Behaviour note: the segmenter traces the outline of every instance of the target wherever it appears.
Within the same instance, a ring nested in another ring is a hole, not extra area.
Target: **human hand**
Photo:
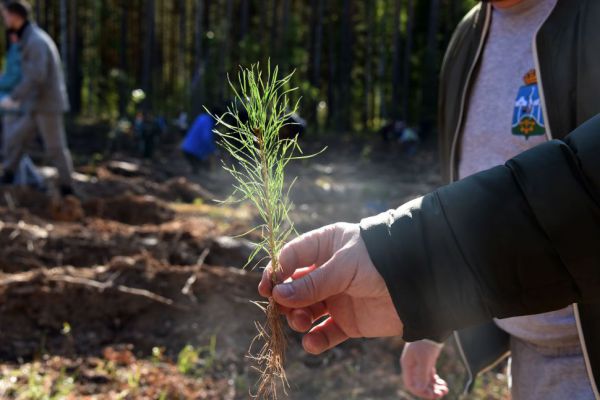
[[[350,338],[391,336],[402,335],[403,327],[383,279],[371,261],[357,224],[336,223],[305,234],[292,241],[283,248],[279,256],[280,270],[275,281],[284,283],[272,287],[270,265],[265,269],[259,287],[259,293],[265,297],[272,297],[286,316],[290,327],[299,332],[308,332],[303,339],[303,346],[306,351],[313,354],[319,354],[334,347]],[[323,321],[314,327],[313,324],[324,317]]]
[[[442,349],[442,345],[426,340],[409,343],[406,343],[400,361],[402,369],[402,375],[405,387],[414,395],[427,399],[439,399],[447,395],[449,390],[446,382],[437,375],[436,368],[436,364]]]
[[[19,103],[15,101],[9,96],[4,96],[0,101],[0,108],[8,110],[15,110],[19,108]]]

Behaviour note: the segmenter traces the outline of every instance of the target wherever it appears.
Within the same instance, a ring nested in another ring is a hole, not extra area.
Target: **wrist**
[[[438,342],[433,340],[427,339],[423,339],[422,341],[439,349],[442,349],[444,345],[444,343],[442,342]]]

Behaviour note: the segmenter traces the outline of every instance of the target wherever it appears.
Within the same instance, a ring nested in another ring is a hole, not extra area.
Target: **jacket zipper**
[[[450,163],[450,181],[453,182],[456,180],[455,162],[455,156],[458,139],[463,120],[467,93],[470,83],[473,74],[484,47],[485,41],[489,28],[491,17],[491,4],[488,4],[485,11],[486,13],[484,25],[476,54],[467,76],[464,88],[460,99],[461,103],[458,121],[451,146]],[[458,332],[454,331],[454,335],[457,346],[464,365],[467,370],[468,376],[468,380],[465,389],[465,394],[467,393],[475,378],[474,374],[466,357]]]
[[[486,14],[484,25],[479,45],[473,62],[468,73],[466,82],[462,92],[458,123],[454,135],[451,147],[450,164],[450,181],[453,182],[456,180],[456,173],[455,169],[456,165],[456,149],[464,117],[467,92],[470,86],[471,79],[484,47],[486,37],[489,29],[491,18],[491,4],[487,4],[485,12]]]
[[[461,358],[464,366],[467,371],[468,378],[463,391],[463,395],[468,395],[470,388],[474,381],[475,376],[467,359],[462,344],[460,337],[457,331],[452,332]],[[485,367],[478,372],[478,374],[484,373],[490,370],[500,363],[503,360],[510,356],[510,351],[507,351],[494,360]]]
[[[534,63],[538,85],[538,89],[541,103],[542,107],[542,112],[544,119],[546,131],[546,137],[548,141],[553,139],[550,126],[550,120],[549,122],[544,93],[542,78],[537,46],[537,37],[541,28],[545,23],[547,19],[539,26],[536,32],[533,37],[532,47]],[[551,15],[553,10],[551,10],[549,15]]]
[[[460,356],[467,371],[468,379],[464,388],[463,395],[467,395],[472,384],[474,380],[474,374],[464,352],[460,337],[457,331],[453,332],[454,337]]]

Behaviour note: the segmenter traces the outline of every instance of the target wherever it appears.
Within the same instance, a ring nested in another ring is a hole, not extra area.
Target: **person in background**
[[[4,72],[0,77],[0,100],[11,94],[12,90],[22,81],[22,67],[21,63],[22,55],[22,50],[18,33],[12,30],[7,30],[8,46],[8,50],[6,54],[6,64]]]
[[[20,83],[6,96],[0,100],[0,107],[7,109],[22,108],[23,112],[14,116],[4,115],[3,120],[3,150],[4,154],[3,173],[0,182],[4,184],[14,184],[15,174],[27,145],[37,132],[41,133],[47,155],[58,169],[60,194],[65,196],[74,194],[72,178],[73,167],[71,155],[67,145],[63,114],[69,110],[69,104],[60,56],[55,44],[48,34],[36,25],[31,19],[31,6],[26,0],[11,0],[1,6],[2,15],[7,29],[17,31],[22,47],[22,78]]]
[[[10,95],[11,91],[21,82],[22,76],[22,67],[21,65],[22,51],[18,34],[12,30],[7,30],[7,37],[8,48],[6,56],[6,63],[4,72],[0,77],[0,100],[5,97]],[[46,188],[43,176],[38,172],[36,166],[28,155],[24,155],[15,173],[14,184],[18,186],[28,186],[44,192]],[[20,109],[4,109],[0,111],[5,114],[18,113]]]
[[[181,136],[184,136],[187,131],[189,127],[188,118],[188,114],[184,111],[183,110],[173,122],[174,126],[176,126]]]
[[[200,168],[209,165],[209,160],[217,151],[213,130],[216,122],[210,114],[206,113],[201,113],[195,120],[186,135],[181,145],[181,150],[191,166],[194,173],[198,172]],[[215,115],[222,115],[216,111]]]
[[[387,147],[391,143],[398,143],[404,153],[410,156],[416,154],[420,140],[419,136],[416,130],[407,125],[403,120],[396,120],[387,124],[379,130],[379,135],[381,135],[383,142]]]
[[[141,157],[148,159],[152,158],[154,154],[156,142],[161,133],[161,128],[158,120],[157,120],[147,111],[137,111],[135,118],[134,117],[133,129],[136,141],[138,144],[139,152]]]
[[[440,128],[441,157],[445,178],[450,181],[462,179],[505,162],[519,153],[555,138],[561,138],[587,119],[600,112],[600,104],[597,100],[600,89],[599,46],[600,1],[592,0],[497,0],[478,4],[460,23],[448,49],[441,75]],[[512,400],[560,399],[591,400],[598,396],[596,382],[588,361],[597,362],[599,354],[600,331],[592,321],[596,321],[600,307],[574,304],[551,312],[505,319],[454,333],[461,355],[467,367],[471,387],[478,372],[489,368],[511,354]],[[448,393],[448,384],[436,373],[436,364],[443,345],[430,340],[406,344],[401,359],[404,384],[413,394],[428,399],[439,399]],[[525,256],[517,255],[512,262],[517,263]],[[530,238],[524,236],[523,240],[526,244]]]

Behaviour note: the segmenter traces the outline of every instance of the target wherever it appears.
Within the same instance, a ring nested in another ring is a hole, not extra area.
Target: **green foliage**
[[[294,230],[289,214],[292,205],[288,195],[290,188],[285,189],[285,168],[291,160],[303,158],[296,138],[280,138],[279,134],[281,130],[298,107],[298,103],[291,104],[287,95],[297,89],[289,87],[291,75],[279,78],[278,66],[271,70],[270,63],[265,77],[257,63],[249,68],[242,68],[238,76],[237,85],[230,81],[231,90],[235,93],[236,100],[224,115],[215,117],[218,123],[216,132],[221,139],[220,144],[235,162],[229,164],[224,163],[224,167],[235,179],[233,198],[238,201],[249,200],[254,204],[262,220],[262,224],[254,228],[262,231],[262,239],[250,257],[249,263],[263,250],[268,253],[273,265],[277,269],[277,256],[286,240]]]
[[[179,371],[184,374],[190,374],[195,368],[200,358],[198,350],[194,346],[190,345],[186,345],[178,354],[177,365]]]
[[[191,345],[187,345],[179,352],[177,360],[177,367],[180,372],[184,374],[201,377],[209,370],[212,368],[216,359],[216,348],[217,340],[216,335],[212,335],[208,345],[197,347]]]
[[[411,123],[419,122],[421,117],[435,111],[435,102],[425,101],[429,82],[436,81],[438,68],[452,31],[469,8],[476,4],[476,0],[416,0],[412,28],[408,24],[408,0],[350,1],[346,0],[314,1],[205,0],[153,1],[73,0],[62,15],[59,1],[32,0],[36,21],[56,40],[63,59],[74,114],[82,112],[89,117],[112,117],[128,110],[131,114],[135,108],[129,97],[133,89],[142,88],[146,91],[148,104],[156,114],[177,115],[182,109],[194,114],[199,111],[195,105],[220,103],[227,96],[225,75],[242,65],[271,58],[284,73],[297,68],[295,79],[303,94],[302,113],[312,126],[317,120],[317,106],[321,101],[328,105],[327,125],[333,132],[349,127],[358,132],[375,130],[398,111],[398,99],[393,98],[395,75],[409,75],[408,82],[396,78],[399,93],[408,93],[408,118]],[[393,66],[394,51],[401,60],[399,65]],[[7,47],[0,41],[0,53]],[[401,33],[396,43],[397,29]]]
[[[40,367],[38,363],[33,363],[29,368],[26,384],[22,385],[16,391],[14,398],[18,400],[62,400],[68,398],[75,386],[75,380],[72,376],[67,376],[65,372],[61,371],[60,376],[54,382],[50,382],[44,374],[40,371]]]
[[[135,366],[131,372],[127,375],[127,384],[130,390],[131,391],[135,393],[140,387],[141,379],[141,371],[139,367]]]

